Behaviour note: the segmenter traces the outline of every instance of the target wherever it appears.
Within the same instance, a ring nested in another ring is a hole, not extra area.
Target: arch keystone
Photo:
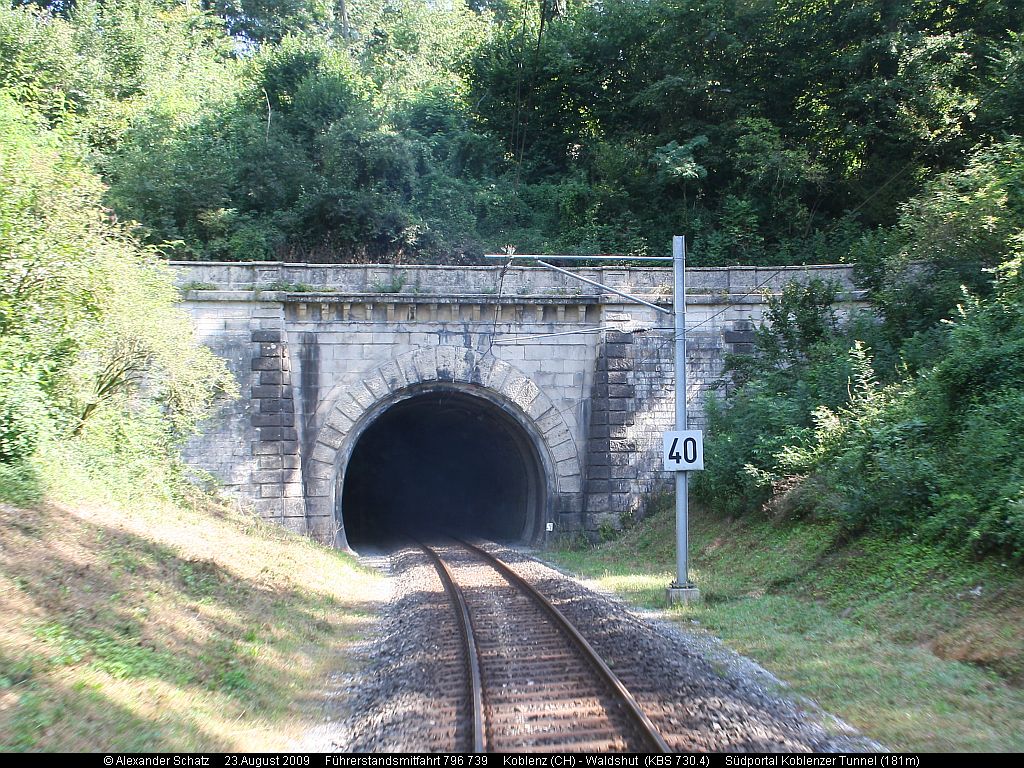
[[[470,374],[470,382],[482,386],[483,386],[490,376],[494,366],[495,360],[494,356],[481,354],[477,356],[473,369]]]
[[[435,348],[421,348],[412,353],[411,362],[417,373],[417,381],[421,383],[431,381],[437,380],[437,358]]]
[[[436,353],[437,367],[437,378],[441,380],[452,381],[457,380],[457,365],[456,348],[448,346],[437,347]]]

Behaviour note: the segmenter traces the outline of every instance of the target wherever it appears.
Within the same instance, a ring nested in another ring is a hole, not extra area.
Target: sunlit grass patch
[[[642,573],[632,573],[612,574],[606,570],[601,576],[596,577],[594,581],[604,590],[614,592],[629,599],[638,604],[648,607],[657,607],[664,603],[665,587],[673,580],[671,575],[668,571],[656,574]]]
[[[146,751],[225,750],[274,751],[288,748],[321,718],[320,705],[328,674],[346,669],[348,647],[368,630],[379,594],[380,578],[347,556],[225,508],[185,508],[166,504],[124,512],[111,504],[46,506],[30,511],[0,505],[0,608],[6,620],[0,628],[0,749]]]
[[[963,663],[939,659],[927,649],[901,646],[813,604],[792,597],[768,596],[681,610],[680,614],[724,638],[733,648],[758,660],[799,692],[815,700],[875,738],[895,748],[926,751],[1020,751],[1024,746],[1019,724],[1024,716],[1024,693],[1009,687],[993,673]]]

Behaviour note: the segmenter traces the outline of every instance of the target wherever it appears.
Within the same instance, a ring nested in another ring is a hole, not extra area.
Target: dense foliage
[[[99,203],[104,189],[96,177],[81,161],[78,145],[41,127],[37,117],[15,104],[8,94],[0,93],[0,432],[0,493],[23,501],[37,493],[31,461],[42,443],[87,455],[90,470],[115,484],[144,478],[150,490],[161,485],[154,472],[167,468],[160,460],[172,458],[177,440],[188,432],[218,394],[234,386],[221,362],[194,340],[189,319],[175,306],[178,296],[166,268],[153,251],[142,247],[121,227],[111,221]]]
[[[708,504],[739,514],[775,507],[840,516],[853,530],[870,524],[910,530],[976,549],[1024,555],[1022,307],[1020,264],[1024,226],[1024,36],[1024,4],[1018,0],[826,0],[804,3],[763,0],[187,0],[14,0],[0,9],[0,88],[3,122],[0,204],[0,469],[33,455],[45,434],[104,434],[109,454],[141,434],[164,445],[186,430],[224,380],[169,319],[171,295],[156,254],[190,259],[340,261],[383,260],[471,263],[487,250],[664,253],[672,234],[687,234],[695,264],[854,262],[875,311],[849,320],[830,309],[835,286],[791,287],[774,299],[754,357],[731,361],[731,390],[711,407],[708,464],[695,489]]]
[[[949,2],[833,0],[815,3],[653,0],[449,0],[221,0],[199,3],[176,0],[15,0],[13,10],[0,10],[0,84],[50,122],[81,134],[110,188],[107,201],[122,219],[139,221],[143,238],[180,258],[328,260],[404,259],[459,263],[512,243],[521,250],[662,253],[673,234],[688,234],[694,261],[708,264],[846,261],[863,233],[894,224],[896,209],[939,173],[963,168],[972,149],[1019,131],[1024,98],[1019,71],[1024,4],[1016,0]]]
[[[871,526],[912,533],[980,553],[996,551],[1024,560],[1024,341],[1024,148],[1015,140],[976,152],[963,171],[942,175],[902,208],[899,224],[887,237],[892,243],[865,264],[880,320],[867,316],[846,324],[835,324],[827,286],[792,287],[772,300],[771,325],[760,329],[758,357],[734,363],[740,385],[728,398],[729,408],[711,404],[707,471],[698,478],[695,491],[706,503],[734,514],[753,513],[770,503],[786,511],[839,517],[852,531]]]

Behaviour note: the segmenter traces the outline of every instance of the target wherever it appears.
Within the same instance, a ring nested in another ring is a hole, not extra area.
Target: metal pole
[[[537,261],[541,266],[571,277],[663,313],[674,315],[675,353],[675,403],[676,431],[687,430],[686,396],[687,392],[686,357],[686,337],[685,242],[683,236],[674,236],[673,241],[674,307],[672,311],[648,301],[602,284],[551,264],[543,259],[560,258],[564,259],[606,261],[627,260],[627,257],[535,256],[512,254],[488,254],[484,258],[492,259],[499,258],[508,260],[529,258]],[[678,471],[675,478],[676,501],[677,561],[676,581],[667,587],[667,598],[670,603],[683,603],[699,600],[699,589],[689,580],[688,567],[688,472]],[[666,261],[670,257],[655,257],[650,261]],[[560,334],[543,334],[538,336],[555,335]]]
[[[686,340],[685,242],[683,236],[674,236],[673,242],[674,293],[675,371],[675,410],[676,430],[687,430],[686,396],[687,392]],[[690,602],[699,598],[699,590],[689,581],[688,566],[688,472],[676,471],[675,477],[676,534],[677,564],[676,581],[667,589],[667,596],[670,603]]]

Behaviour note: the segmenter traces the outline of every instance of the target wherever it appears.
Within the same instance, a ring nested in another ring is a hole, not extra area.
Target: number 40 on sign
[[[703,434],[701,430],[669,431],[663,434],[663,451],[664,469],[670,471],[691,471],[704,469],[703,450]]]

